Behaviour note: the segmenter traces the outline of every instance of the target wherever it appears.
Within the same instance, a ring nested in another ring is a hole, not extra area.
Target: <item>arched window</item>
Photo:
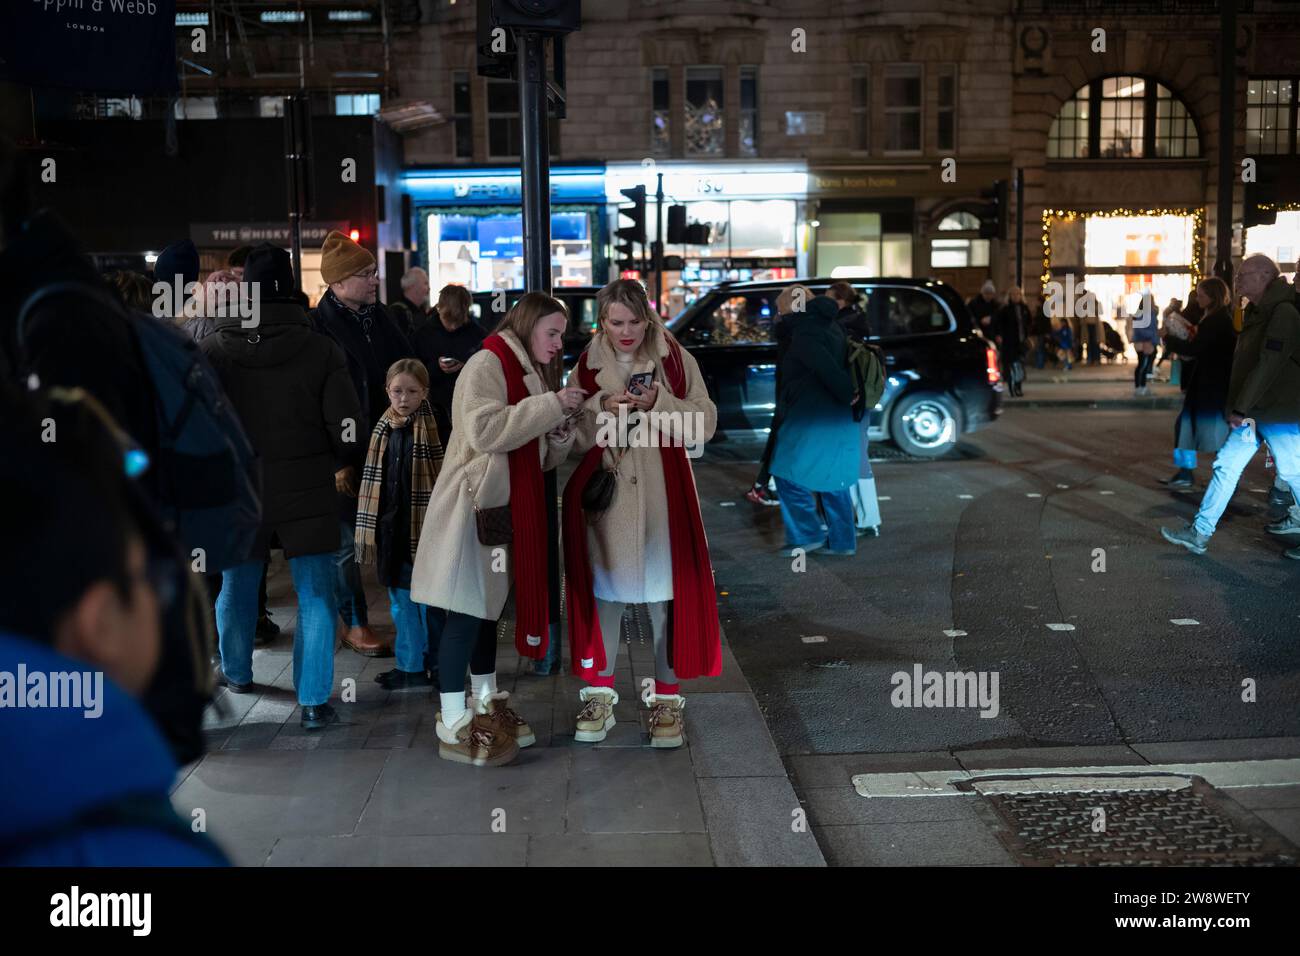
[[[979,238],[979,219],[971,211],[955,210],[946,214],[933,229],[935,234],[930,241],[930,265],[932,269],[954,269],[958,268],[987,267],[989,262],[989,240]]]
[[[1049,131],[1047,153],[1048,159],[1079,159],[1194,158],[1199,156],[1199,139],[1194,121],[1183,103],[1164,85],[1141,76],[1114,76],[1097,79],[1081,88],[1062,106]]]
[[[979,222],[976,216],[969,212],[963,211],[958,211],[949,214],[943,218],[936,228],[940,231],[966,231],[979,229]]]

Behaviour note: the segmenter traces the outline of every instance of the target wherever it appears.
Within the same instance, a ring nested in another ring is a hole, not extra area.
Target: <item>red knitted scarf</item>
[[[693,476],[684,446],[660,447],[668,507],[673,591],[673,609],[669,639],[669,660],[678,679],[721,674],[720,635],[712,569]],[[572,672],[589,682],[607,667],[601,630],[595,608],[592,570],[588,552],[587,523],[580,499],[588,478],[600,466],[603,449],[595,446],[588,451],[565,487],[563,498],[563,533]],[[679,345],[669,337],[669,354],[663,365],[666,382],[675,396],[685,395],[686,378]],[[588,353],[584,352],[578,365],[579,385],[593,395],[597,392],[596,373],[587,363]]]
[[[547,647],[549,631],[548,564],[546,519],[543,475],[536,440],[531,440],[508,453],[511,517],[513,536],[511,560],[513,567],[516,610],[515,644],[520,655],[537,659],[544,657]],[[483,347],[497,356],[500,361],[506,382],[508,404],[515,405],[530,395],[524,381],[525,371],[513,349],[498,333],[484,339]]]

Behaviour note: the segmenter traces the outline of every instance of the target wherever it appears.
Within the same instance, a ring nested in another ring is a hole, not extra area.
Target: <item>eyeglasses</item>
[[[377,269],[368,269],[361,272],[354,274],[352,278],[359,278],[366,281],[376,278],[377,274]]]

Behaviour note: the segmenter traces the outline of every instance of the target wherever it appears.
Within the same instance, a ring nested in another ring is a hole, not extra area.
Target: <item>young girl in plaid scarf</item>
[[[378,675],[375,680],[389,690],[430,685],[437,679],[429,672],[436,667],[438,643],[443,624],[443,611],[413,602],[410,593],[413,560],[430,497],[443,461],[443,448],[428,397],[430,379],[425,365],[417,359],[401,359],[388,368],[385,389],[390,403],[373,430],[362,475],[358,501],[355,546],[357,561],[363,565],[375,563],[379,582],[388,589],[396,635],[396,669]]]

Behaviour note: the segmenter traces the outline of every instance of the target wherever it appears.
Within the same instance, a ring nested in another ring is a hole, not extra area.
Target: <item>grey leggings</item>
[[[668,632],[670,601],[646,603],[652,627],[656,661],[655,674],[657,680],[666,684],[679,683],[668,659]],[[600,676],[609,677],[614,674],[619,648],[620,626],[626,603],[605,601],[597,597],[596,601],[598,618],[603,638],[607,665]]]

